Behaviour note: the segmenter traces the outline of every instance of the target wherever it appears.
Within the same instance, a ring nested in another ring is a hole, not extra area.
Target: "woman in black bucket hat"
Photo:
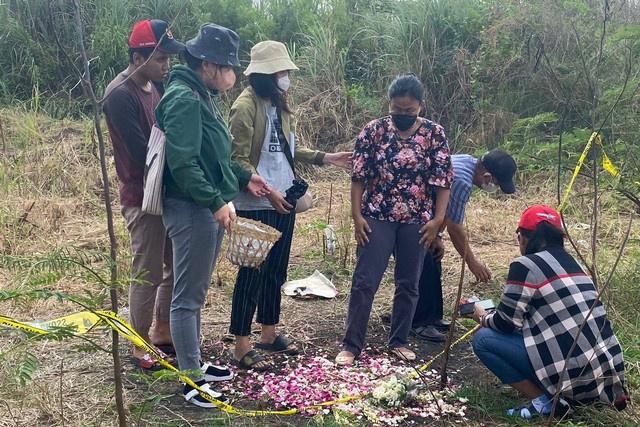
[[[225,396],[211,388],[208,383],[230,379],[233,375],[228,369],[201,362],[199,345],[200,337],[200,314],[209,286],[224,232],[236,217],[227,203],[235,198],[243,188],[256,196],[263,196],[270,190],[263,178],[244,169],[231,159],[231,138],[217,101],[218,93],[230,89],[236,80],[233,68],[239,66],[238,58],[239,36],[230,29],[213,24],[203,24],[195,38],[188,41],[181,56],[185,65],[176,65],[171,72],[167,90],[156,110],[157,124],[166,134],[166,162],[164,174],[165,194],[163,208],[163,220],[173,244],[174,258],[174,288],[172,300],[170,322],[180,370],[190,372],[189,377],[209,395],[219,400],[226,400]],[[215,407],[190,386],[185,384],[182,396],[189,402],[202,407]]]

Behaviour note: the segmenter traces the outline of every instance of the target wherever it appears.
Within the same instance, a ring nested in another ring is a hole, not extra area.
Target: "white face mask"
[[[480,188],[488,193],[493,193],[497,191],[499,187],[499,186],[492,182],[490,183],[483,183]]]
[[[277,85],[279,89],[283,92],[285,92],[289,89],[290,85],[290,80],[288,75],[284,76],[277,79]]]

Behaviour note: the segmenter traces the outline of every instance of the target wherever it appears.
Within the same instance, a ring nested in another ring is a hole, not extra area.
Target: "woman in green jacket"
[[[265,370],[272,367],[253,348],[249,339],[253,317],[257,310],[256,321],[262,325],[260,337],[256,347],[265,350],[296,354],[298,350],[292,340],[276,333],[275,325],[279,323],[280,309],[280,288],[286,280],[288,263],[295,220],[295,200],[289,197],[285,200],[286,190],[290,188],[295,177],[292,161],[320,165],[329,164],[346,168],[350,167],[351,152],[328,153],[301,148],[296,144],[292,123],[292,111],[287,102],[286,94],[290,84],[290,71],[299,69],[290,59],[285,45],[275,41],[262,41],[251,49],[251,61],[244,74],[248,76],[249,85],[234,103],[231,110],[230,129],[233,136],[233,159],[247,169],[262,176],[270,187],[271,192],[262,199],[243,191],[234,202],[239,216],[261,221],[281,231],[282,235],[259,270],[241,267],[237,277],[233,297],[230,332],[237,337],[232,362],[241,369]]]
[[[156,110],[156,122],[166,135],[166,162],[164,176],[165,194],[163,206],[163,220],[173,246],[174,266],[174,287],[171,306],[170,325],[180,370],[190,372],[189,377],[209,395],[219,400],[226,400],[225,396],[209,387],[208,382],[230,379],[233,375],[228,369],[201,363],[199,346],[200,336],[200,315],[224,232],[236,217],[227,203],[235,198],[242,187],[257,198],[268,193],[269,189],[264,179],[231,161],[231,139],[217,103],[217,94],[232,87],[236,81],[233,67],[239,67],[237,56],[239,41],[237,34],[229,29],[212,24],[203,24],[196,38],[187,42],[183,58],[187,65],[178,65],[171,72],[167,90]],[[216,407],[204,398],[191,386],[185,384],[183,391],[184,399],[198,406],[211,408]]]

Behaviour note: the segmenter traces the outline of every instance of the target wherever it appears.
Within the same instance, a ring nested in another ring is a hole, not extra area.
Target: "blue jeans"
[[[472,343],[475,354],[490,371],[500,379],[503,384],[512,384],[525,380],[529,380],[542,388],[536,376],[525,347],[523,335],[519,333],[506,334],[489,328],[483,327],[474,334]]]
[[[163,220],[173,246],[174,286],[170,314],[170,324],[173,343],[176,350],[180,371],[200,371],[200,316],[207,292],[210,286],[213,270],[225,230],[218,225],[209,209],[200,207],[189,200],[164,199],[163,212]],[[188,375],[194,381],[201,380],[203,375]]]

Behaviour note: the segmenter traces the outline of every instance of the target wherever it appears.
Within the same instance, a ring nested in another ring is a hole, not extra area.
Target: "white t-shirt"
[[[265,105],[267,118],[266,122],[265,137],[260,155],[257,171],[260,176],[264,178],[270,187],[278,191],[284,196],[286,191],[292,184],[295,177],[292,169],[283,150],[284,148],[280,145],[275,128],[275,122],[277,114],[276,107],[271,105]],[[270,202],[266,197],[256,197],[247,192],[243,191],[240,194],[233,202],[237,210],[257,210],[274,209]]]

